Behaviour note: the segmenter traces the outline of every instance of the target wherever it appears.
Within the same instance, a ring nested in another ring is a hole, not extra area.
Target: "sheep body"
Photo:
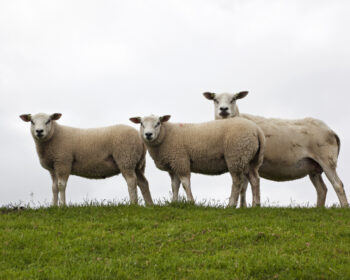
[[[215,110],[215,120],[239,117],[250,120],[257,124],[263,132],[266,138],[266,145],[265,149],[264,160],[259,171],[261,177],[276,181],[287,181],[302,178],[308,175],[316,190],[317,194],[317,206],[324,207],[326,199],[327,189],[321,175],[324,172],[335,190],[342,207],[348,207],[348,203],[343,184],[336,171],[338,157],[340,149],[340,140],[337,134],[322,121],[312,118],[307,118],[296,120],[291,120],[272,118],[268,118],[247,114],[241,114],[235,101],[246,96],[249,93],[245,91],[235,94],[224,93],[218,94],[206,92],[204,95],[207,99],[214,100]],[[241,192],[241,206],[246,206],[245,194],[247,187],[246,181]]]
[[[33,121],[32,132],[41,165],[50,172],[53,180],[53,191],[54,195],[53,204],[57,205],[56,191],[60,189],[65,190],[66,183],[70,174],[93,179],[101,179],[113,176],[122,173],[128,184],[130,198],[132,203],[137,203],[137,194],[136,185],[138,183],[147,204],[152,204],[152,200],[150,194],[147,180],[144,176],[146,148],[138,132],[134,128],[124,125],[116,125],[108,127],[87,129],[76,128],[60,125],[56,121],[52,121],[45,137],[38,138],[36,134],[35,120],[47,119],[51,116],[44,114],[38,114],[29,118]],[[65,197],[61,197],[60,203],[65,205]],[[64,192],[60,196],[65,196]]]
[[[138,165],[145,155],[145,148],[136,130],[130,127],[123,125],[117,125],[108,127],[91,129],[81,129],[60,125],[56,123],[54,137],[49,141],[43,143],[36,141],[36,146],[41,164],[46,170],[53,170],[56,165],[63,163],[71,167],[71,174],[87,178],[100,179],[109,177],[120,174],[120,165],[124,168],[130,168]]]
[[[235,172],[242,172],[247,173],[249,164],[256,154],[260,146],[260,139],[257,137],[259,130],[254,126],[247,125],[245,120],[241,119],[233,122],[228,121],[219,123],[214,121],[200,124],[192,124],[164,123],[162,129],[160,137],[164,137],[161,146],[147,143],[147,148],[157,167],[165,171],[170,171],[170,169],[178,173],[185,172],[190,168],[191,172],[212,175],[219,175],[228,172],[227,162],[231,162],[231,170]],[[180,162],[185,158],[190,167]]]
[[[309,118],[294,120],[285,120],[274,118],[267,118],[245,114],[241,114],[240,116],[255,122],[262,130],[267,140],[265,148],[264,162],[259,171],[262,177],[276,181],[288,181],[302,178],[311,173],[318,173],[322,171],[322,167],[317,162],[322,158],[326,159],[327,164],[335,168],[337,164],[337,159],[340,147],[338,144],[339,138],[325,123],[317,119]]]
[[[212,175],[217,175],[230,172],[233,180],[237,182],[237,189],[232,189],[229,206],[236,206],[238,194],[242,177],[246,176],[252,180],[255,186],[253,190],[254,195],[253,202],[254,205],[260,205],[259,181],[258,170],[262,162],[263,158],[265,138],[261,130],[253,122],[240,118],[223,121],[214,121],[198,124],[188,124],[163,122],[160,129],[159,134],[155,140],[150,142],[143,138],[147,148],[157,167],[163,171],[167,171],[172,179],[173,191],[173,199],[176,200],[178,193],[176,189],[181,180],[189,199],[194,200],[190,189],[189,182],[190,172]],[[154,116],[142,118],[141,134],[144,135],[146,128],[143,128],[149,121],[154,122],[158,118]]]

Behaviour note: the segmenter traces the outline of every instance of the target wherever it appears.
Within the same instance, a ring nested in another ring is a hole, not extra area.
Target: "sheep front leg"
[[[66,188],[69,175],[58,175],[57,178],[57,186],[59,194],[59,205],[62,206],[66,206]]]
[[[194,200],[191,190],[191,188],[190,175],[186,175],[188,176],[179,176],[181,182],[185,190],[187,197],[187,198],[190,202],[194,202]]]
[[[57,186],[59,194],[59,206],[66,206],[66,189],[67,183],[71,169],[71,165],[62,163],[60,164],[55,166],[55,175],[57,182]]]
[[[131,204],[138,204],[137,191],[137,177],[134,170],[125,170],[127,171],[122,171],[122,174],[126,181],[128,186],[128,190]]]
[[[181,182],[179,178],[179,177],[172,173],[169,173],[171,179],[172,191],[173,195],[172,200],[174,202],[178,201],[178,195]]]
[[[52,171],[50,171],[50,173],[52,181],[52,191],[53,195],[52,202],[52,206],[58,206],[58,192],[59,194],[58,188],[57,179],[54,172]]]

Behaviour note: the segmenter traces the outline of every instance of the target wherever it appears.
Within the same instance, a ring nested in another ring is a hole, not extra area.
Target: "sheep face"
[[[247,91],[244,91],[234,94],[227,93],[217,94],[209,92],[206,92],[202,94],[208,99],[214,101],[215,111],[215,119],[221,119],[230,118],[235,116],[238,115],[238,110],[236,104],[236,100],[239,99],[244,98],[248,93]]]
[[[140,128],[140,132],[143,139],[146,143],[151,143],[157,140],[161,130],[162,123],[168,121],[170,118],[169,114],[161,117],[152,115],[151,116],[143,117],[138,117],[130,118],[131,121],[135,123],[139,123],[141,124]]]
[[[52,121],[58,120],[61,116],[61,114],[57,113],[50,115],[42,113],[40,113],[35,115],[25,114],[20,116],[21,119],[26,122],[31,122],[31,131],[32,135],[35,140],[43,142],[49,140],[53,134],[53,128]]]

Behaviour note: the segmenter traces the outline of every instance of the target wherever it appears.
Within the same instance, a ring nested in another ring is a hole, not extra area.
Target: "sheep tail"
[[[339,136],[334,132],[332,133],[334,134],[337,144],[338,148],[338,152],[337,156],[339,156],[340,151],[341,143]]]
[[[141,171],[141,173],[144,173],[146,164],[146,157],[147,149],[144,143],[143,145],[143,149],[142,156],[140,160],[137,165],[136,169],[137,171]]]
[[[258,134],[258,138],[259,146],[256,154],[252,162],[252,167],[257,171],[258,171],[263,162],[265,150],[265,142],[266,142],[264,134],[260,128],[257,129]]]

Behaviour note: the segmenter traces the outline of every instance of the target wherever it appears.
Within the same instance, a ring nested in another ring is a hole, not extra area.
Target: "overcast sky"
[[[32,200],[43,205],[52,199],[50,175],[40,165],[28,124],[21,121],[18,116],[23,113],[62,112],[61,124],[87,128],[123,123],[139,128],[128,121],[130,116],[153,114],[171,114],[173,122],[200,122],[214,119],[214,105],[202,96],[203,91],[224,92],[250,91],[249,96],[239,101],[240,111],[263,116],[295,119],[311,116],[323,120],[340,135],[342,143],[338,166],[338,172],[344,184],[349,199],[350,193],[350,150],[349,111],[350,63],[350,0],[253,1],[204,0],[92,1],[11,0],[0,2],[0,156],[0,205]],[[68,180],[67,201],[79,203],[87,199],[107,200],[128,198],[127,187],[123,178],[119,176],[104,180],[90,180],[73,176]],[[262,180],[261,187],[262,201],[281,206],[290,204],[315,205],[317,193],[308,178],[292,182],[280,183]],[[221,176],[192,175],[192,192],[198,200],[215,200],[227,204],[231,189],[231,177],[226,174]],[[157,169],[148,156],[146,173],[154,199],[170,198],[170,179],[166,173]],[[328,187],[327,204],[339,203],[330,182],[326,181]],[[251,203],[251,192],[249,187],[247,200]]]

